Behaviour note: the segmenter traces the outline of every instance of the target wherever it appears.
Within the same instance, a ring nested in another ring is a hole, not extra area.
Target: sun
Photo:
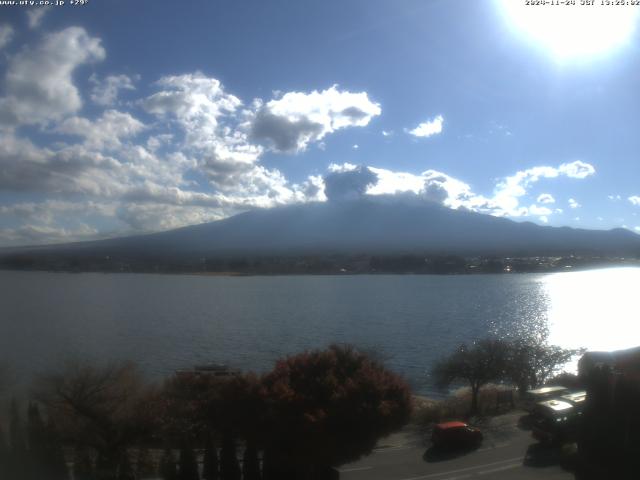
[[[538,5],[524,0],[497,0],[500,9],[513,29],[521,33],[533,44],[545,50],[558,60],[585,59],[605,54],[630,42],[640,17],[640,5],[619,5],[614,2],[595,0],[591,2],[583,0],[576,0],[575,5],[570,2],[559,4]]]

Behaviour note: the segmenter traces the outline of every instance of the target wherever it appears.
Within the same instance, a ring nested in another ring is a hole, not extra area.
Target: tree
[[[470,346],[464,344],[448,357],[438,362],[432,371],[436,384],[442,388],[448,387],[456,381],[462,381],[468,383],[471,389],[471,398],[470,415],[478,413],[478,395],[481,387],[487,383],[505,378],[510,349],[509,343],[496,339],[484,339]]]
[[[180,449],[179,463],[178,480],[199,480],[198,466],[195,454],[192,448],[191,448],[185,446]]]
[[[11,478],[15,480],[23,480],[28,478],[31,470],[29,461],[24,429],[17,400],[14,398],[11,402],[10,410],[9,453],[8,466]]]
[[[176,462],[173,453],[170,449],[166,449],[163,454],[160,460],[159,469],[159,474],[162,480],[178,480],[178,474]]]
[[[56,429],[54,423],[50,420],[45,424],[40,413],[38,405],[34,403],[29,403],[27,414],[27,434],[29,449],[30,467],[32,477],[37,480],[43,478],[47,478],[47,480],[66,480],[68,477],[66,462],[63,449]]]
[[[136,474],[138,479],[142,480],[154,478],[156,477],[155,473],[156,473],[155,465],[148,449],[143,447],[138,450],[136,465]]]
[[[237,454],[235,440],[232,432],[230,429],[226,429],[223,435],[223,439],[221,451],[220,468],[220,480],[240,480],[241,476],[241,472],[237,457]]]
[[[35,404],[30,402],[27,409],[27,435],[29,450],[30,467],[32,475],[34,479],[45,477],[47,468],[47,441],[44,423],[40,414],[39,407]]]
[[[118,470],[118,475],[117,480],[136,480],[136,477],[133,471],[128,453],[124,452],[119,463]]]
[[[410,389],[402,379],[351,346],[332,345],[328,349],[311,351],[279,360],[273,371],[265,376],[263,383],[268,410],[265,461],[265,478],[274,477],[272,472],[297,471],[299,477],[316,477],[317,473],[359,458],[372,451],[378,439],[400,428],[408,422],[411,411]]]
[[[249,442],[246,446],[243,457],[243,480],[261,480],[259,460],[258,459],[258,452],[256,446],[253,442]]]
[[[542,385],[552,378],[566,364],[577,355],[583,353],[584,349],[566,349],[553,345],[548,345],[545,341],[546,336],[541,338],[520,338],[510,342],[510,352],[507,372],[510,379],[517,385],[520,392]]]
[[[203,480],[219,480],[219,464],[217,450],[210,435],[209,435],[206,442],[205,447],[203,462],[203,469],[202,476]]]
[[[9,464],[8,466],[9,458],[9,449],[5,439],[4,432],[0,423],[0,478],[9,478]]]
[[[96,473],[98,478],[115,478],[117,474],[118,464],[128,447],[145,438],[153,431],[156,415],[154,407],[156,398],[152,389],[146,385],[136,367],[128,362],[103,366],[69,364],[61,371],[43,376],[36,388],[38,399],[47,407],[51,417],[55,419],[65,440],[80,447],[91,448],[97,452]]]
[[[46,451],[44,462],[46,471],[48,472],[48,480],[68,480],[69,474],[65,454],[61,438],[58,430],[53,420],[50,417],[45,427]]]
[[[95,480],[95,474],[93,461],[89,452],[86,448],[76,448],[74,454],[73,472],[74,480]]]

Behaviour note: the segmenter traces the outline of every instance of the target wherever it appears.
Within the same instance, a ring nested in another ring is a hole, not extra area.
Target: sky
[[[526,5],[525,0],[295,0],[193,0],[181,2],[138,0],[91,0],[77,4],[42,6],[0,4],[0,246],[56,243],[152,232],[221,219],[246,210],[306,202],[394,195],[544,225],[602,229],[623,227],[640,234],[640,6],[592,5]]]

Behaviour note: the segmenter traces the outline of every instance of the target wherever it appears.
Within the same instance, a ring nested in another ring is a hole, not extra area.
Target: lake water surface
[[[639,302],[640,268],[625,268],[549,274],[439,276],[425,275],[226,277],[204,276],[128,274],[76,274],[0,271],[0,358],[20,379],[51,368],[66,359],[129,359],[138,362],[146,372],[157,377],[197,363],[222,362],[244,369],[267,371],[279,356],[339,341],[382,351],[391,368],[404,374],[419,392],[430,393],[429,371],[434,362],[460,344],[494,333],[506,335],[549,328],[551,341],[564,346],[597,349],[624,348],[640,344]]]

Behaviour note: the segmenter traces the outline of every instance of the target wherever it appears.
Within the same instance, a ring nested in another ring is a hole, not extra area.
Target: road
[[[481,447],[475,451],[444,457],[435,455],[422,435],[415,430],[408,429],[387,439],[369,456],[339,469],[341,480],[446,480],[487,479],[532,480],[536,479],[569,480],[574,479],[574,475],[560,466],[560,451],[542,448],[531,436],[529,431],[518,428],[516,423],[521,414],[510,414],[495,418],[481,426],[485,439]]]

